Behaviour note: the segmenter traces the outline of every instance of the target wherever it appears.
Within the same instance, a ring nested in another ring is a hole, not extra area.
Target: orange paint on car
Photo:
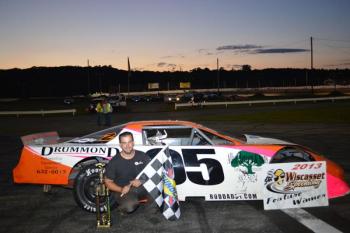
[[[64,185],[68,184],[68,177],[71,171],[71,167],[52,161],[34,153],[34,152],[27,147],[24,147],[22,151],[21,157],[18,165],[14,168],[13,173],[14,183],[23,183],[46,184],[51,184]]]

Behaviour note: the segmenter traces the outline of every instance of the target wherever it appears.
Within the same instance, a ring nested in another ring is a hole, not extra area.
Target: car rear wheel
[[[301,162],[314,161],[310,154],[299,148],[287,147],[288,148],[284,148],[277,152],[277,153],[272,159],[270,162],[271,163],[286,163]]]
[[[300,162],[304,162],[308,161],[302,158],[296,157],[285,157],[281,159],[277,162],[280,163],[287,163]]]
[[[89,212],[96,212],[96,188],[99,183],[99,178],[100,168],[97,168],[94,163],[89,165],[85,166],[81,169],[76,178],[74,183],[73,192],[75,200],[78,205],[85,210]],[[107,198],[101,198],[100,203],[100,208],[101,212],[105,212],[107,209]],[[116,201],[113,195],[110,194],[109,199],[109,203],[112,210],[116,205]]]

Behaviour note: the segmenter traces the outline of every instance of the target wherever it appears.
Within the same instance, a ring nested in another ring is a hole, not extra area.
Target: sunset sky
[[[253,69],[272,68],[310,68],[310,37],[314,37],[314,68],[350,68],[350,0],[222,0],[75,0],[0,0],[0,69],[19,68],[28,68],[34,66],[86,66],[88,58],[91,66],[110,65],[119,69],[127,69],[127,57],[130,57],[131,67],[135,70],[155,70],[159,71],[190,70],[197,67],[215,69],[217,57],[222,68],[229,69],[238,69],[245,64],[251,65]]]

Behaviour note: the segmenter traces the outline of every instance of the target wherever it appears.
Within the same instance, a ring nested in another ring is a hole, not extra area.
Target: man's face
[[[133,151],[134,143],[133,138],[129,135],[125,136],[120,138],[120,144],[121,148],[124,153],[129,154]]]

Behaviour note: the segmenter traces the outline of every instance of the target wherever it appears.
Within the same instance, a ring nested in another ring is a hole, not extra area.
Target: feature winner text
[[[292,200],[293,205],[299,205],[303,203],[303,204],[308,202],[317,201],[317,200],[327,198],[326,195],[327,194],[322,194],[311,196],[304,197],[303,198],[302,193],[298,193],[294,194],[284,194],[283,196],[276,198],[271,197],[267,198],[267,202],[266,204],[274,203],[288,200]]]
[[[253,193],[241,193],[233,194],[219,193],[217,194],[209,194],[207,200],[256,200],[257,198],[257,194]]]

